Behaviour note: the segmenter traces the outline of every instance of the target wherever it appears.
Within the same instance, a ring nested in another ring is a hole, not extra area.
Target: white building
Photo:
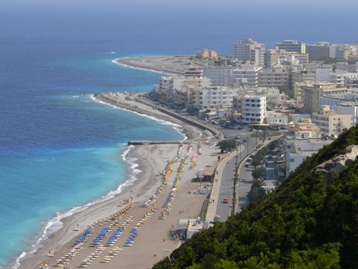
[[[198,109],[219,108],[231,108],[232,106],[233,96],[237,94],[237,90],[225,87],[210,87],[208,88],[203,88],[198,91],[199,95],[197,99],[196,98],[197,107]]]
[[[243,103],[242,101],[243,107],[243,123],[248,124],[263,124],[266,117],[266,98],[265,96],[253,95],[245,95],[243,98]]]
[[[233,56],[238,59],[251,64],[259,66],[264,66],[264,57],[266,49],[264,44],[258,42],[251,39],[252,38],[248,38],[246,39],[238,42],[234,44],[234,52]]]
[[[239,68],[235,68],[237,69],[232,70],[232,81],[245,79],[247,82],[246,86],[247,85],[249,87],[258,87],[259,83],[258,84],[259,78],[259,71],[263,68],[258,66],[252,65],[243,65]]]
[[[358,79],[358,73],[339,72],[339,71],[337,72],[331,72],[329,78],[329,82],[335,83],[338,87],[348,87],[346,86],[347,82],[347,79],[356,80]]]
[[[321,107],[321,110],[316,113],[312,113],[312,122],[318,126],[321,130],[323,135],[333,136],[336,137],[342,133],[344,129],[349,129],[352,125],[352,115],[346,114],[338,114],[334,111],[329,109],[331,108],[330,107],[326,105]]]
[[[209,68],[203,69],[203,76],[209,78],[211,81],[211,85],[214,86],[225,86],[227,87],[231,85],[232,77],[232,72],[234,68],[222,67],[224,68],[218,67],[220,68]]]
[[[154,85],[154,91],[157,95],[159,101],[166,103],[171,106],[182,108],[195,105],[195,99],[194,101],[196,91],[202,88],[207,88],[211,86],[211,82],[209,78],[202,77],[202,72],[193,70],[190,73],[186,74],[188,76],[173,76],[161,77],[158,85]]]
[[[267,111],[266,114],[266,123],[270,125],[271,126],[286,126],[288,123],[288,116],[282,113],[275,112],[271,111]]]
[[[331,140],[313,139],[302,139],[300,140],[286,140],[286,177],[288,177],[290,173],[296,169],[305,159],[313,154],[318,152],[323,146],[331,143]]]
[[[352,115],[352,123],[351,121],[352,126],[358,124],[358,102],[356,101],[345,101],[332,106],[332,110],[339,114],[345,114]]]

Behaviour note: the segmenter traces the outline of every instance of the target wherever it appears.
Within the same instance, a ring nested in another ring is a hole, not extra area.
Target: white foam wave
[[[127,156],[130,151],[135,146],[129,146],[121,155],[123,160],[130,166],[131,172],[128,179],[118,186],[116,190],[111,191],[97,199],[94,200],[82,206],[78,206],[71,209],[67,211],[62,213],[58,213],[55,217],[44,223],[41,233],[31,246],[28,252],[22,252],[20,256],[16,258],[15,264],[10,268],[15,269],[21,267],[21,260],[27,256],[35,253],[42,244],[44,240],[48,239],[49,235],[57,231],[63,227],[63,219],[85,210],[92,206],[97,204],[102,203],[114,197],[122,192],[123,188],[127,186],[132,185],[137,178],[136,175],[142,171],[135,168],[139,166],[136,162],[138,158],[131,158]]]
[[[139,113],[138,112],[123,108],[117,106],[103,101],[99,100],[94,97],[94,94],[93,94],[89,97],[93,100],[98,103],[106,105],[116,109],[122,110],[129,111],[138,115],[139,116],[145,117],[155,121],[161,124],[165,125],[172,126],[174,130],[181,134],[183,136],[183,140],[187,140],[187,136],[182,133],[182,126],[178,124],[172,122],[157,118],[153,116],[148,115]]]

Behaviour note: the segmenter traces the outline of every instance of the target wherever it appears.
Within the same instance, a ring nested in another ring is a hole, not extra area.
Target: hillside
[[[326,268],[358,268],[358,160],[347,162],[346,167],[340,174],[336,173],[333,179],[327,184],[324,180],[322,174],[316,171],[316,166],[328,160],[345,149],[349,145],[358,144],[358,127],[354,127],[344,133],[330,145],[325,147],[313,156],[307,159],[274,191],[259,201],[251,204],[240,213],[232,217],[226,223],[220,223],[209,229],[196,234],[184,243],[168,257],[157,264],[152,268],[159,269],[182,268],[199,269],[250,268],[248,269],[265,268],[280,269],[287,268],[307,269]]]

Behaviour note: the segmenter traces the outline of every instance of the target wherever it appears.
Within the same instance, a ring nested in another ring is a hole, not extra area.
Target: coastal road
[[[235,168],[238,163],[255,149],[256,145],[256,138],[248,137],[249,133],[245,132],[240,132],[236,131],[236,134],[240,136],[241,141],[246,140],[241,146],[236,155],[228,161],[223,171],[222,176],[219,195],[218,200],[219,198],[216,214],[220,215],[220,220],[225,222],[232,212],[232,206],[233,192],[234,182]],[[251,169],[245,168],[242,173],[240,170],[239,178],[236,187],[238,202],[236,205],[235,212],[238,212],[239,207],[247,205],[248,201],[247,194],[251,187],[251,182],[243,182],[241,181],[243,177],[247,179],[251,179]],[[224,199],[228,199],[228,203],[224,203]]]
[[[225,222],[232,212],[233,184],[234,183],[235,167],[237,163],[251,155],[251,154],[256,148],[258,144],[263,142],[259,138],[253,137],[249,137],[250,133],[243,131],[241,132],[236,132],[236,134],[240,136],[241,141],[247,141],[242,143],[240,148],[235,157],[231,158],[223,170],[217,210],[216,214],[220,215],[220,220]],[[236,204],[235,213],[240,212],[242,208],[247,206],[250,202],[248,196],[253,181],[252,176],[252,166],[246,167],[245,168],[246,158],[240,167],[236,189],[238,202]],[[265,189],[272,190],[277,184],[276,180],[270,178],[266,183]],[[228,203],[223,203],[223,199],[228,199]],[[265,140],[265,144],[269,143],[269,140]],[[278,139],[273,136],[272,140]]]

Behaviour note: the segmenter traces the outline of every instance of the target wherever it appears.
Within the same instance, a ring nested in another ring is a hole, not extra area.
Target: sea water
[[[136,180],[139,171],[134,160],[126,157],[128,140],[140,139],[151,140],[176,140],[184,138],[172,125],[97,102],[90,95],[100,92],[131,92],[151,90],[163,74],[128,68],[113,63],[114,58],[153,55],[193,55],[204,47],[215,50],[220,54],[232,55],[233,42],[250,37],[266,44],[271,49],[274,43],[286,39],[297,39],[304,42],[313,43],[324,40],[337,43],[346,43],[355,41],[347,25],[357,25],[357,17],[348,9],[344,14],[339,7],[326,18],[309,9],[297,6],[292,9],[270,5],[260,11],[252,4],[241,5],[225,0],[217,4],[210,2],[199,6],[190,2],[190,7],[173,2],[143,2],[140,10],[136,4],[122,4],[118,1],[92,1],[60,2],[30,1],[17,5],[19,1],[3,1],[0,5],[0,86],[0,226],[2,245],[0,249],[0,268],[16,268],[24,255],[33,252],[48,235],[62,226],[61,219],[118,193],[122,184]],[[320,14],[326,10],[325,6],[320,7]]]

